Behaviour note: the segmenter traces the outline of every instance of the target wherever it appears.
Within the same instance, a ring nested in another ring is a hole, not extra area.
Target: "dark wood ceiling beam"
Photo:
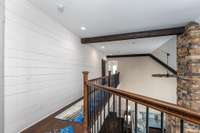
[[[156,37],[163,36],[174,35],[178,35],[183,33],[185,29],[184,27],[177,27],[175,28],[161,29],[157,30],[145,31],[140,32],[136,32],[128,33],[118,34],[103,36],[94,37],[84,38],[81,39],[82,44],[96,43],[101,42],[105,42],[116,41],[125,40],[134,39],[143,38]]]
[[[129,57],[137,57],[150,56],[150,54],[127,54],[123,55],[107,55],[107,58],[121,58],[126,57],[124,58]]]
[[[134,57],[140,57],[149,56],[150,57],[158,63],[167,69],[174,74],[177,75],[177,71],[175,70],[167,64],[162,61],[153,55],[151,54],[128,54],[124,55],[108,55],[107,58],[119,58]]]

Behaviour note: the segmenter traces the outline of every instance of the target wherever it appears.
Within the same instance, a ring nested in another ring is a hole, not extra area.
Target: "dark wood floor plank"
[[[70,126],[70,125],[74,127],[75,131],[75,133],[88,133],[88,130],[84,129],[83,125],[73,122],[69,122],[61,120],[56,119],[55,116],[56,116],[64,111],[68,108],[70,107],[82,99],[83,98],[81,98],[77,100],[68,105],[60,110],[56,112],[44,119],[27,129],[21,132],[22,133],[46,133],[58,131],[62,128],[67,127],[65,126]]]

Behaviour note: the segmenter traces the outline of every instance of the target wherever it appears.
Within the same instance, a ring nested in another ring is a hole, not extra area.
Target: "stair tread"
[[[106,118],[104,123],[99,133],[123,133],[123,130],[124,118],[121,118],[117,117],[117,114],[113,112],[110,112],[107,118]],[[153,128],[149,127],[149,133],[161,133],[161,129],[159,128]]]
[[[115,115],[117,114],[115,113],[111,112],[113,113],[109,113],[109,115],[105,120],[104,124],[100,132],[101,133],[122,133],[123,129],[123,123],[124,119],[123,118],[119,118]]]

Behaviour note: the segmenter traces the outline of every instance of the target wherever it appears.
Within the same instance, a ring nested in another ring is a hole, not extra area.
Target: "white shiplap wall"
[[[0,0],[0,133],[3,133],[3,122],[4,118],[3,118],[4,116],[3,111],[4,113],[4,108],[3,103],[4,105],[4,100],[3,96],[4,98],[3,83],[3,59],[4,49],[3,51],[4,45],[4,35],[3,37],[4,33],[4,15],[5,17],[4,12],[4,0]]]
[[[61,25],[46,15],[40,10],[36,8],[26,0],[6,0],[6,15],[5,38],[5,133],[16,133],[29,126],[41,119],[63,107],[80,97],[82,94],[82,70],[90,70],[90,78],[100,76],[101,65],[100,65],[103,55],[93,48],[88,46],[84,46],[80,43],[80,39],[69,31],[67,30]]]

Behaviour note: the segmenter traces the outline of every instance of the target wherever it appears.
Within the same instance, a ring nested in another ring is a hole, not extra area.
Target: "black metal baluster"
[[[165,113],[161,112],[161,132],[164,133],[164,114]]]
[[[95,100],[94,102],[95,96],[95,88],[93,88],[93,132],[95,133]]]
[[[137,133],[137,112],[138,108],[137,103],[135,103],[135,133]]]
[[[97,132],[99,132],[99,116],[97,111]]]
[[[118,71],[117,78],[117,84],[118,86],[120,82],[119,77],[119,73]]]
[[[103,91],[104,93],[104,98],[103,96],[104,102],[104,113],[103,118],[105,121],[105,111],[106,101],[105,97],[106,99],[105,93],[106,95],[105,91]]]
[[[93,93],[93,87],[90,87],[91,90],[90,95],[90,100],[89,107],[90,105],[90,110],[89,110],[91,114],[91,118],[90,116],[91,120],[90,118],[91,122],[91,133],[93,133],[93,117],[92,106],[93,102],[92,104],[93,100],[92,97],[93,99],[92,91]]]
[[[113,93],[113,113],[115,113],[115,95]]]
[[[96,97],[97,101],[96,100],[97,112],[97,133],[99,130],[99,99],[100,95],[99,97],[100,90],[97,90],[96,93],[97,93]],[[98,85],[99,81],[99,79],[97,82]]]
[[[181,119],[180,122],[180,133],[184,133],[184,120]]]
[[[94,103],[94,98],[93,91],[94,93],[94,88],[92,88],[91,97],[91,108],[92,122],[92,128],[93,128],[92,132],[94,132],[94,114],[93,110],[95,109],[93,109],[94,105],[93,107]]]
[[[119,111],[118,109],[119,113],[119,119],[121,116],[121,97],[119,95],[119,102],[118,100],[119,104],[118,107],[119,105]]]
[[[109,73],[108,80],[108,85],[110,88],[111,84],[111,71],[109,71],[108,75]],[[110,100],[111,94],[109,92],[108,105],[108,115],[110,112]]]
[[[96,92],[94,87],[94,93],[93,91],[94,95],[94,111],[93,109],[94,113],[94,133],[96,133],[96,106],[95,108],[96,104],[96,98],[95,94]]]
[[[108,115],[110,111],[110,93],[108,93]]]
[[[92,131],[92,119],[91,106],[91,94],[92,88],[91,87],[87,87],[89,88],[89,123],[91,131]]]
[[[114,73],[113,78],[113,87],[116,88],[116,77]]]
[[[90,87],[90,100],[89,107],[90,107],[89,111],[91,115],[90,117],[90,121],[91,125],[90,123],[91,129],[91,133],[93,132],[93,116],[92,109],[92,105],[93,99],[92,101],[93,94],[92,96],[93,89],[94,88]]]
[[[149,109],[150,108],[146,107],[146,133],[149,133]]]
[[[127,122],[126,127],[126,133],[128,133],[128,99],[126,99],[126,124]]]
[[[100,104],[101,102],[100,113],[100,127],[101,129],[102,121],[102,114],[103,102],[103,97],[102,93],[103,94],[101,89],[100,94],[101,92],[101,96],[100,100],[101,98]]]

